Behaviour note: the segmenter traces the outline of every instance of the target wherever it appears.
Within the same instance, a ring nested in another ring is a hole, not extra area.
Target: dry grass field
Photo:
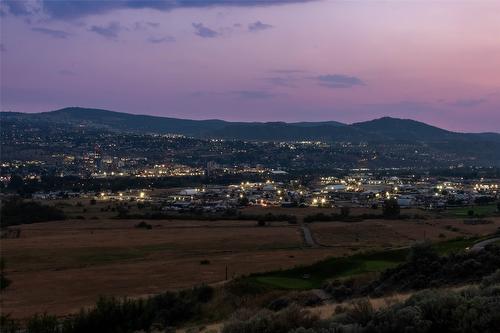
[[[111,212],[100,212],[104,204],[76,206],[72,203],[58,202],[72,217],[81,211],[85,218],[18,226],[22,235],[16,239],[1,239],[1,254],[6,260],[7,265],[6,274],[13,284],[1,294],[2,311],[20,319],[33,314],[45,312],[64,315],[78,311],[82,307],[94,304],[99,295],[137,297],[191,286],[202,283],[219,283],[225,280],[227,267],[229,278],[257,272],[263,272],[313,263],[331,256],[341,256],[370,249],[404,246],[425,237],[434,240],[444,240],[466,235],[482,235],[495,232],[500,224],[500,218],[493,218],[494,223],[485,225],[465,225],[461,219],[429,219],[422,221],[375,220],[349,223],[341,222],[317,222],[310,225],[314,237],[323,247],[311,248],[304,246],[300,226],[281,222],[274,222],[268,227],[258,227],[256,221],[213,221],[147,220],[153,227],[150,231],[133,227],[141,220],[121,220],[111,219]],[[244,213],[264,214],[268,212],[298,215],[299,220],[306,215],[327,211],[323,209],[261,209],[255,207],[245,209]],[[92,219],[95,214],[100,219]]]
[[[435,241],[441,241],[454,238],[468,236],[482,236],[490,234],[498,230],[500,223],[500,218],[489,218],[492,224],[472,225],[467,225],[463,223],[463,219],[447,219],[415,220],[369,220],[361,222],[350,223],[338,222],[319,222],[311,223],[310,227],[318,243],[324,246],[349,246],[359,248],[369,248],[380,247],[385,248],[403,246],[416,241],[428,240]]]
[[[83,306],[93,304],[99,295],[129,296],[133,297],[161,292],[170,289],[184,288],[203,283],[216,283],[224,280],[227,265],[229,277],[290,267],[301,264],[311,263],[329,256],[344,254],[344,249],[304,249],[299,227],[283,223],[276,223],[269,227],[257,227],[254,221],[149,221],[153,226],[152,230],[133,228],[140,221],[128,220],[70,220],[35,224],[21,226],[21,237],[17,239],[2,239],[2,254],[7,263],[6,273],[13,283],[2,295],[2,310],[16,317],[24,317],[37,312],[48,312],[62,315],[77,311]],[[205,260],[209,260],[209,264],[201,264]]]

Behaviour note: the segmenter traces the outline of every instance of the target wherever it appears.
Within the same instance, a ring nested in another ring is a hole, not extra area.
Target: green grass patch
[[[315,288],[317,281],[313,281],[306,279],[293,278],[274,276],[263,276],[261,277],[256,277],[255,280],[259,283],[273,287],[279,289],[305,290]]]
[[[371,273],[380,273],[386,270],[397,266],[405,261],[410,250],[408,247],[403,249],[389,250],[367,253],[362,253],[347,257],[337,257],[324,260],[308,266],[302,266],[291,269],[260,274],[256,274],[249,277],[250,280],[275,289],[295,289],[299,290],[320,288],[325,281],[335,279],[340,279],[353,277]],[[469,239],[456,239],[434,244],[434,247],[440,255],[445,255],[464,250],[480,240],[479,238],[471,238]]]
[[[460,238],[454,239],[447,241],[433,244],[433,246],[440,255],[447,255],[454,252],[458,252],[462,251],[480,241],[483,238],[474,237],[469,238]]]
[[[498,212],[496,204],[490,204],[488,205],[479,205],[467,207],[460,207],[448,208],[446,212],[448,216],[449,215],[456,217],[460,217],[464,218],[469,217],[469,211],[473,211],[475,216],[485,217],[497,214]]]
[[[393,250],[354,255],[349,257],[331,258],[324,260],[309,266],[302,266],[287,270],[255,275],[250,278],[257,282],[278,289],[307,289],[320,288],[324,281],[328,279],[340,278],[344,278],[368,273],[379,272],[397,265],[405,259],[407,254],[408,249]]]

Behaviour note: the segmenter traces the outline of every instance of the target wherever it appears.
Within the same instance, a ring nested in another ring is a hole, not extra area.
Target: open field
[[[472,236],[476,237],[481,236],[495,232],[500,224],[498,218],[492,218],[490,224],[467,225],[460,219],[440,219],[418,220],[368,220],[361,222],[348,223],[344,222],[319,222],[311,223],[310,227],[314,234],[317,242],[324,246],[336,246],[340,244],[358,248],[389,247],[394,247],[403,246],[410,242],[427,240],[434,241],[441,241],[454,238],[466,236]]]
[[[256,274],[249,278],[250,281],[280,289],[304,289],[319,288],[326,280],[339,279],[356,276],[373,275],[395,266],[404,261],[409,251],[407,246],[417,241],[427,240],[433,242],[437,251],[442,254],[463,250],[471,246],[481,238],[490,235],[498,230],[500,223],[500,218],[492,218],[490,224],[470,225],[463,224],[463,220],[441,219],[419,221],[405,220],[375,220],[351,223],[339,222],[322,222],[312,223],[310,227],[317,242],[324,247],[346,246],[353,252],[358,252],[352,256],[332,258],[307,266],[263,274]]]
[[[317,268],[323,273],[305,280],[301,276],[312,272],[297,272],[291,275],[262,275],[259,282],[272,286],[305,289],[318,286],[324,278],[346,276],[379,271],[398,263],[405,254],[394,250],[394,256],[364,258],[363,252],[385,248],[406,246],[422,238],[425,230],[426,237],[435,240],[445,240],[461,236],[478,236],[493,233],[500,224],[500,219],[491,219],[495,223],[484,225],[464,225],[462,220],[391,221],[377,220],[352,223],[338,222],[320,222],[310,224],[314,238],[325,246],[310,248],[304,246],[300,226],[274,221],[269,227],[257,227],[255,221],[206,221],[146,220],[154,227],[150,230],[134,228],[140,220],[92,219],[70,220],[18,226],[21,230],[21,237],[16,239],[2,239],[2,255],[7,261],[6,274],[13,283],[2,295],[2,310],[19,318],[46,311],[60,316],[77,311],[84,306],[92,305],[99,295],[139,297],[168,290],[184,288],[203,283],[219,283],[225,280],[227,266],[229,278],[238,276],[308,265],[334,256],[339,259],[330,259],[327,270]],[[358,261],[344,263],[342,257],[354,254]],[[466,247],[466,243],[459,243],[458,248]],[[439,237],[442,232],[446,238]]]
[[[299,208],[271,207],[250,206],[240,210],[244,213],[253,214],[263,214],[267,213],[280,214],[289,214],[297,216],[298,219],[302,219],[306,216],[321,213],[329,215],[333,213],[338,214],[341,212],[341,208],[327,208],[315,207]],[[400,214],[411,215],[419,215],[429,219],[437,216],[437,212],[429,210],[425,210],[414,208],[407,209],[402,209]],[[382,214],[382,208],[375,209],[363,207],[350,207],[350,215],[353,216],[365,214]]]
[[[228,221],[218,222],[196,221],[153,221],[153,230],[148,230],[133,228],[140,221],[128,220],[69,220],[19,226],[21,233],[20,239],[2,239],[2,255],[7,261],[7,275],[14,283],[2,294],[3,310],[17,317],[23,317],[33,313],[46,311],[60,315],[76,311],[82,306],[93,304],[99,295],[138,296],[157,293],[165,290],[183,288],[202,283],[216,283],[224,280],[227,265],[229,278],[239,275],[291,267],[346,253],[347,249],[332,249],[304,250],[299,227],[277,222],[270,227],[256,227],[256,221]],[[209,264],[201,264],[205,260],[209,260]]]
[[[495,204],[490,204],[486,205],[478,205],[467,207],[448,208],[446,211],[448,215],[455,217],[465,217],[469,216],[469,211],[473,211],[474,215],[481,216],[486,216],[494,214],[498,212],[497,205]]]

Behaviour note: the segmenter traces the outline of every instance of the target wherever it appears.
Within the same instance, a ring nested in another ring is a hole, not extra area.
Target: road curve
[[[487,245],[500,241],[500,237],[494,237],[496,238],[492,238],[485,240],[484,240],[473,245],[470,249],[470,251],[477,252],[483,250]]]

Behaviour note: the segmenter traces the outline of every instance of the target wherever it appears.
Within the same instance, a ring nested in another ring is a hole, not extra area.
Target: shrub
[[[221,333],[287,333],[294,329],[301,328],[312,328],[318,320],[318,317],[312,315],[308,312],[294,305],[277,312],[273,312],[268,310],[261,310],[257,312],[246,310],[237,311],[224,326]]]
[[[266,289],[261,285],[256,283],[252,283],[251,281],[244,279],[237,279],[230,282],[225,285],[225,290],[231,294],[239,297],[244,296],[251,295],[255,295],[263,293]]]
[[[3,333],[16,333],[20,332],[21,328],[19,322],[10,318],[9,316],[4,314],[0,314],[0,331]]]
[[[213,288],[206,286],[201,286],[175,293],[168,292],[146,299],[136,299],[100,298],[94,307],[86,310],[81,310],[78,314],[60,321],[56,317],[47,315],[36,315],[27,320],[26,329],[21,331],[17,322],[12,320],[5,316],[0,317],[2,332],[17,333],[23,332],[30,333],[75,333],[98,332],[113,332],[120,333],[124,332],[147,331],[154,327],[165,330],[166,328],[186,322],[200,314],[202,304],[212,299],[213,295]]]
[[[60,333],[58,318],[54,316],[48,315],[44,313],[43,315],[36,314],[27,321],[26,328],[26,333]]]
[[[2,222],[2,227],[5,227],[13,225],[26,224],[66,219],[64,213],[60,210],[54,207],[40,204],[32,201],[25,201],[18,199],[12,199],[2,204],[0,211],[0,219]]]
[[[500,313],[498,309],[500,305],[500,285],[496,284],[487,288],[478,288],[474,287],[458,292],[444,290],[429,290],[417,293],[404,302],[400,303],[375,311],[366,300],[355,303],[351,309],[339,309],[340,314],[336,314],[330,321],[319,323],[312,327],[294,330],[293,333],[342,333],[361,332],[390,333],[409,332],[416,333],[453,332],[492,333],[497,332],[500,325]]]
[[[289,306],[293,302],[287,297],[283,297],[281,298],[276,299],[270,302],[267,308],[273,311],[279,311]]]
[[[350,214],[350,208],[345,206],[344,206],[340,208],[342,209],[341,210],[340,215],[343,217],[348,217]]]
[[[396,308],[378,313],[368,325],[367,331],[393,333],[406,332],[423,333],[428,331],[432,323],[424,318],[422,312],[418,307],[412,306],[408,306],[400,308]]]
[[[362,300],[357,300],[352,303],[352,307],[345,313],[347,318],[351,323],[355,323],[363,325],[363,326],[367,324],[371,321],[374,315],[374,310],[371,303],[368,299],[360,299]]]
[[[500,284],[500,268],[493,273],[492,274],[487,276],[482,279],[481,284],[482,287],[489,287],[496,284]]]
[[[0,291],[5,289],[10,285],[11,281],[7,278],[4,269],[5,271],[5,260],[2,258],[0,258]]]
[[[378,279],[370,284],[363,292],[374,295],[381,295],[389,291],[397,291],[416,290],[438,286],[478,282],[485,276],[489,275],[496,271],[500,265],[500,247],[493,245],[488,246],[480,252],[463,252],[451,254],[447,256],[439,257],[428,244],[422,243],[417,245],[412,248],[406,262],[394,268],[389,269],[383,272]]]
[[[145,229],[149,230],[152,229],[152,225],[147,223],[143,221],[140,222],[133,227],[141,229]]]
[[[348,280],[343,282],[338,280],[335,280],[324,285],[323,288],[326,292],[330,294],[335,301],[341,302],[351,297],[354,293],[353,284],[353,280]]]
[[[408,255],[407,260],[409,263],[418,264],[424,263],[425,264],[428,262],[435,261],[439,259],[437,252],[433,249],[431,244],[428,242],[421,242],[423,243],[418,243],[412,246]]]
[[[396,218],[400,216],[400,207],[396,199],[389,199],[384,201],[383,213],[384,217],[389,218]]]

